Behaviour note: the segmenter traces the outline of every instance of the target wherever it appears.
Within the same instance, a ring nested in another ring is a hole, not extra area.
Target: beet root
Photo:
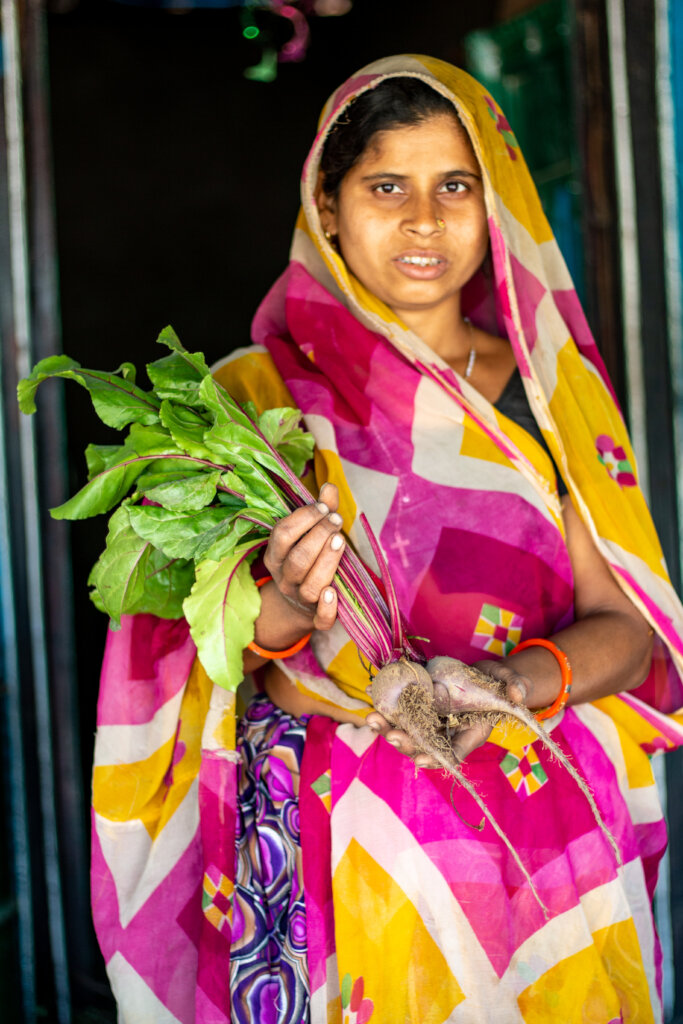
[[[405,688],[413,686],[419,688],[423,702],[431,704],[433,700],[433,684],[430,675],[420,664],[402,658],[397,661],[389,664],[382,668],[375,676],[372,683],[372,699],[374,707],[390,721],[394,724],[400,695]]]
[[[435,684],[434,697],[438,712],[448,718],[448,727],[463,728],[484,721],[493,727],[509,716],[509,707],[505,697],[505,685],[502,681],[456,659],[445,656],[436,656],[427,663],[426,669]]]

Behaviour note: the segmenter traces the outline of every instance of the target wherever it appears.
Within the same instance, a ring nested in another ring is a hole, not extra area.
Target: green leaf
[[[146,497],[151,501],[157,502],[165,508],[170,510],[187,511],[197,511],[212,503],[216,495],[216,488],[223,474],[220,469],[211,472],[198,474],[169,482],[164,482],[154,488],[146,490]]]
[[[293,431],[300,430],[299,425],[301,418],[301,414],[299,410],[288,407],[267,409],[258,417],[258,425],[259,429],[273,446],[278,448],[280,443]]]
[[[283,516],[289,513],[289,509],[279,491],[262,472],[258,466],[244,465],[239,476],[231,471],[224,473],[221,478],[222,485],[244,496],[244,503],[250,507],[274,515]],[[219,498],[223,498],[219,491]]]
[[[151,545],[134,531],[130,523],[127,506],[123,506],[114,512],[109,521],[109,529],[104,550],[91,572],[88,583],[96,589],[97,595],[96,605],[103,608],[115,623],[120,623],[121,615],[131,612],[142,597],[145,584],[145,578]]]
[[[135,423],[131,425],[128,435],[122,445],[90,445],[86,448],[85,455],[88,468],[88,477],[91,479],[104,471],[140,455],[180,452],[173,442],[168,432],[156,426],[146,426]]]
[[[140,599],[130,613],[150,613],[166,619],[176,619],[183,617],[183,601],[190,593],[195,577],[195,562],[182,559],[170,559],[162,552],[151,547],[145,569],[144,589]]]
[[[218,562],[204,560],[196,566],[196,580],[190,595],[185,601],[183,607],[202,665],[213,682],[229,690],[235,690],[243,678],[243,650],[254,639],[254,623],[260,610],[260,596],[253,580],[245,558],[251,544],[242,545],[231,555]]]
[[[108,468],[121,462],[122,445],[104,445],[90,444],[86,447],[85,456],[88,469],[88,478],[91,479]]]
[[[252,401],[248,400],[240,404],[241,408],[248,418],[252,420],[254,423],[258,422],[259,414],[256,405]]]
[[[207,408],[213,415],[216,424],[236,423],[253,432],[255,426],[240,406],[219,383],[209,376],[204,378],[200,386],[200,394]]]
[[[173,442],[169,431],[159,424],[153,425],[142,425],[132,424],[124,443],[127,450],[138,455],[180,451]]]
[[[285,408],[267,410],[259,417],[258,424],[260,430],[285,460],[296,475],[301,477],[306,465],[313,455],[314,443],[313,435],[301,429],[299,425],[301,414],[299,409]]]
[[[156,395],[162,399],[168,399],[174,402],[193,407],[205,407],[199,392],[199,387],[203,378],[209,370],[205,363],[203,367],[205,372],[199,372],[192,363],[183,356],[175,352],[147,365],[147,374],[153,385]],[[200,354],[193,354],[198,357],[203,358]]]
[[[279,477],[283,477],[283,469],[271,451],[267,441],[252,430],[237,423],[225,423],[213,427],[205,436],[205,443],[214,451],[222,450],[228,453],[230,457],[230,461],[239,471],[245,464],[250,466],[255,462]]]
[[[218,527],[213,532],[213,537],[208,531],[198,550],[195,557],[197,561],[206,559],[214,561],[219,561],[229,555],[244,538],[248,536],[251,543],[255,543],[259,538],[266,538],[269,532],[268,528],[260,526],[239,515],[232,517],[224,528]],[[264,513],[259,513],[259,518],[269,521]],[[270,529],[274,524],[274,520],[270,518]]]
[[[233,464],[239,478],[248,485],[252,493],[273,507],[282,506],[281,492],[273,480],[259,463],[261,460],[268,461],[271,467],[276,467],[279,475],[280,469],[275,459],[268,452],[265,443],[256,434],[251,434],[243,427],[234,423],[225,423],[214,427],[205,433],[205,443],[212,452],[214,459]],[[249,438],[254,439],[256,451],[251,446]]]
[[[74,380],[89,391],[94,408],[101,420],[110,427],[120,429],[133,422],[149,424],[158,421],[159,402],[152,393],[141,390],[134,384],[134,369],[130,363],[125,363],[116,371],[109,373],[82,368],[78,362],[64,355],[49,357],[39,362],[28,377],[19,382],[17,391],[20,410],[27,414],[35,412],[35,393],[40,383],[51,378],[60,378]]]
[[[149,468],[141,474],[136,483],[136,493],[146,495],[152,490],[157,487],[168,483],[201,477],[206,467],[190,463],[182,463],[169,459],[159,459],[149,464]]]
[[[180,512],[152,506],[129,506],[130,521],[137,534],[173,558],[194,558],[201,541],[206,533],[225,522],[229,515],[224,508],[207,508],[194,512]],[[213,543],[211,538],[208,543]]]
[[[144,469],[151,463],[161,466],[163,470],[170,469],[189,474],[197,463],[190,455],[169,455],[167,458],[163,452],[158,454],[135,455],[116,465],[102,471],[63,504],[51,509],[49,514],[55,519],[84,519],[107,512],[126,496]]]
[[[157,339],[157,343],[165,345],[172,350],[172,354],[147,365],[147,373],[155,388],[157,395],[162,398],[168,398],[192,405],[202,404],[204,400],[199,397],[199,385],[204,377],[210,376],[210,370],[202,353],[191,353],[186,350],[171,327],[168,326],[162,330]]]
[[[96,588],[92,588],[89,593],[89,597],[92,602],[98,611],[107,614],[107,610]],[[94,581],[93,574],[95,570],[94,566],[88,578],[88,585],[92,585]]]
[[[213,454],[204,443],[204,435],[208,427],[207,421],[192,409],[175,405],[168,401],[164,401],[161,406],[160,417],[162,422],[169,432],[178,447],[196,457],[212,460]]]
[[[73,520],[83,519],[107,512],[122,500],[128,493],[145,466],[145,460],[140,457],[101,471],[73,496],[61,505],[50,509],[51,516],[58,520],[66,519]]]

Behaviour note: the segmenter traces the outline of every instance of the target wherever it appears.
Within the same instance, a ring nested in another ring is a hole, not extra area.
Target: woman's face
[[[323,229],[337,235],[339,249],[349,269],[369,290],[409,323],[418,312],[443,311],[449,304],[459,314],[459,292],[480,266],[488,248],[488,229],[480,170],[466,133],[453,116],[437,115],[415,126],[402,126],[376,134],[357,163],[345,175],[337,198],[318,195]]]

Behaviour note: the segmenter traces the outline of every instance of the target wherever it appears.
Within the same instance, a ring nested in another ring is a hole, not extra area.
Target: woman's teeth
[[[406,257],[400,257],[398,262],[420,266],[438,266],[442,261],[438,258],[426,257],[408,256]]]

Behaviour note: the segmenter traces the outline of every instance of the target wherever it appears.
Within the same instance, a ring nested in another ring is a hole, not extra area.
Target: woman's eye
[[[458,194],[468,190],[468,186],[462,181],[453,180],[444,183],[442,190],[449,193]]]
[[[386,182],[375,186],[373,191],[386,195],[400,194],[401,190],[396,183]]]

